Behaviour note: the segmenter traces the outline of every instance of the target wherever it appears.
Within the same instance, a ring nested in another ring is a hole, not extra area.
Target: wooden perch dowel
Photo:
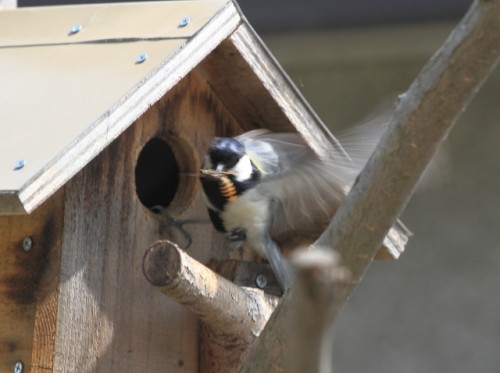
[[[386,234],[403,210],[425,168],[466,106],[500,60],[500,0],[476,0],[447,40],[426,65],[399,103],[390,121],[389,127],[348,195],[339,208],[330,225],[314,246],[324,246],[337,250],[341,255],[343,264],[351,273],[351,282],[339,289],[340,293],[332,294],[332,308],[328,319],[331,323],[339,313],[355,286],[361,279]],[[244,372],[260,372],[264,370],[253,368],[255,360],[259,359],[274,371],[283,371],[283,349],[272,348],[273,339],[292,326],[286,323],[294,303],[293,297],[297,291],[294,286],[290,292],[286,293],[247,358]],[[316,322],[324,326],[324,321],[317,317]]]
[[[143,269],[146,279],[163,293],[183,305],[197,316],[203,324],[202,334],[205,340],[202,344],[200,362],[206,372],[217,372],[234,371],[235,367],[239,366],[246,355],[248,348],[262,330],[277,303],[277,298],[267,294],[258,289],[244,288],[235,285],[192,258],[183,251],[174,243],[165,240],[157,242],[146,252],[143,263]]]

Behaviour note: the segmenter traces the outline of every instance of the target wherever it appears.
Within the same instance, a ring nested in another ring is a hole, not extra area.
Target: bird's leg
[[[236,229],[229,233],[227,237],[229,241],[234,243],[238,242],[242,242],[246,241],[246,230],[242,229]]]
[[[292,269],[283,256],[280,249],[274,241],[269,234],[265,234],[262,239],[262,243],[264,247],[268,259],[272,269],[284,293],[285,293],[292,284],[294,279],[294,274]]]
[[[241,248],[247,237],[246,234],[246,230],[242,229],[237,229],[232,231],[226,235],[227,240],[229,249],[234,250]]]
[[[192,238],[190,234],[185,230],[184,225],[187,224],[194,224],[203,222],[198,220],[186,220],[176,219],[171,216],[167,211],[165,207],[160,205],[156,205],[150,208],[152,211],[159,214],[166,220],[168,225],[177,228],[186,239],[188,243],[184,249],[185,251],[191,246],[192,242]]]

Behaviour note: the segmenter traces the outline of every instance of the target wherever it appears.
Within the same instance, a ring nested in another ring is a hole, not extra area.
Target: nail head
[[[140,64],[144,62],[145,62],[148,57],[147,53],[141,53],[141,54],[137,56],[136,60],[136,64]]]
[[[260,274],[256,277],[256,278],[255,282],[258,287],[262,289],[266,287],[267,285],[267,279],[264,275]]]
[[[22,373],[24,368],[23,362],[19,361],[15,364],[13,372],[16,373]]]
[[[31,237],[26,237],[25,239],[24,237],[22,244],[23,250],[27,252],[31,250],[33,243],[33,241]]]
[[[182,28],[183,27],[187,26],[190,22],[190,17],[186,16],[187,17],[183,17],[180,21],[178,26]]]
[[[82,27],[82,25],[77,23],[72,26],[70,30],[69,35],[73,35],[81,31]]]
[[[19,160],[15,163],[14,170],[18,170],[23,168],[25,166],[26,162],[24,159],[21,159]]]

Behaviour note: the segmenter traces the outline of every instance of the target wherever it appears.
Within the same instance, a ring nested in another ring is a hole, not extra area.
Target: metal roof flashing
[[[0,214],[29,213],[49,197],[127,128],[149,107],[159,99],[237,28],[241,21],[240,12],[230,0],[205,0],[201,1],[176,1],[24,8],[0,12],[0,100],[2,106],[0,116]]]

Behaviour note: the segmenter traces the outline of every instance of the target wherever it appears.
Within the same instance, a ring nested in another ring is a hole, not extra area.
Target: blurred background
[[[474,99],[450,135],[446,147],[447,161],[432,183],[415,194],[401,219],[415,234],[398,262],[375,262],[350,299],[335,327],[334,359],[336,372],[437,372],[500,372],[500,169],[500,71],[497,70]],[[371,116],[382,105],[386,106],[407,89],[425,63],[443,42],[471,4],[471,0],[309,0],[241,0],[240,5],[249,20],[306,98],[334,134]],[[18,0],[18,6],[59,4],[65,1]]]

